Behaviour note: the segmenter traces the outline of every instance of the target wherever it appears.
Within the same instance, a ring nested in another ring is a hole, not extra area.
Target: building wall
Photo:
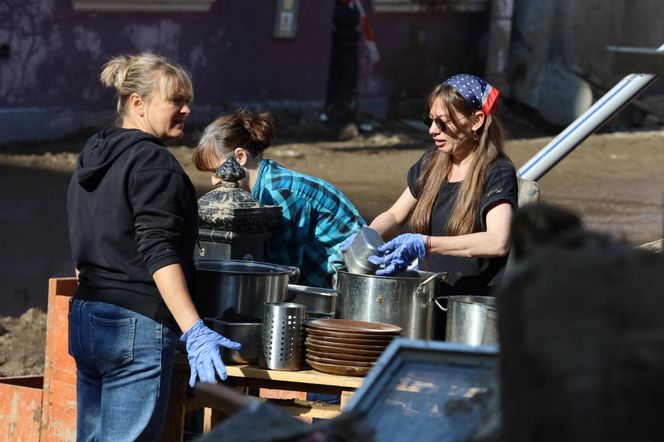
[[[553,123],[565,125],[585,111],[590,104],[619,81],[623,76],[613,71],[611,53],[606,50],[607,45],[656,48],[664,44],[664,7],[661,0],[616,0],[608,2],[603,0],[537,0],[515,0],[510,70],[510,76],[514,98],[533,107]],[[658,95],[664,94],[664,86],[660,80],[642,94],[641,98],[651,97],[653,108],[657,108]]]
[[[0,142],[17,139],[52,138],[77,130],[80,126],[95,126],[111,120],[113,113],[113,95],[97,82],[101,65],[112,55],[150,50],[161,53],[185,65],[192,72],[196,96],[193,120],[207,121],[222,109],[244,103],[270,108],[278,106],[320,108],[325,98],[331,42],[333,0],[299,0],[296,37],[292,39],[273,39],[276,0],[216,0],[208,12],[75,12],[70,0],[1,0],[0,5],[0,115],[5,123],[0,130]],[[620,79],[612,72],[606,44],[657,47],[664,42],[664,11],[659,0],[618,0],[611,2],[600,0],[515,0],[509,76],[511,97],[534,108],[551,121],[564,126],[584,111],[600,92],[592,83],[608,89]],[[468,13],[442,12],[385,13],[373,11],[373,1],[363,0],[382,57],[379,63],[371,63],[365,47],[361,44],[358,88],[360,109],[380,117],[416,117],[422,110],[423,98],[435,83],[457,72],[484,73],[489,31],[489,11]],[[664,108],[664,87],[659,81],[642,98],[655,108]],[[459,0],[439,0],[440,3],[464,3]]]
[[[113,94],[98,83],[99,68],[112,55],[150,50],[167,56],[186,66],[192,74],[195,90],[194,117],[210,118],[218,108],[239,103],[255,103],[266,107],[283,105],[320,107],[325,97],[331,42],[333,0],[300,0],[296,36],[292,39],[274,39],[273,34],[276,0],[216,0],[208,12],[75,12],[70,0],[1,0],[0,5],[0,115],[8,123],[0,132],[0,142],[35,137],[54,137],[112,117]],[[425,93],[446,75],[462,70],[481,73],[486,43],[487,13],[373,13],[370,1],[364,2],[383,59],[375,65],[370,61],[364,47],[360,48],[359,98],[368,111],[384,116],[404,108],[398,103],[421,102]]]
[[[97,79],[100,67],[110,55],[151,50],[172,58],[185,65],[191,72],[202,103],[241,99],[307,99],[318,95],[325,80],[326,66],[322,63],[328,56],[331,2],[301,1],[300,18],[298,36],[292,40],[277,40],[272,38],[274,3],[262,0],[216,1],[209,12],[148,13],[74,12],[69,0],[14,0],[7,17],[0,26],[0,41],[7,41],[10,47],[10,55],[0,62],[0,98],[7,106],[73,106],[106,105],[109,97],[99,86]],[[311,58],[312,63],[302,63],[305,57]]]

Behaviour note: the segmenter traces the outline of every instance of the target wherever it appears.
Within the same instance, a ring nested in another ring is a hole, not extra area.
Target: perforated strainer
[[[265,368],[276,370],[299,370],[302,357],[302,331],[306,313],[306,308],[302,304],[283,302],[279,303],[265,303],[264,308],[262,342],[262,348],[260,364]]]

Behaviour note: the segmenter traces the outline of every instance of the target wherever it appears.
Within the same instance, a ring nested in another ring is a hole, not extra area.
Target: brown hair
[[[478,215],[480,199],[483,191],[485,175],[491,163],[499,156],[504,154],[504,130],[496,114],[487,114],[483,125],[477,132],[479,140],[468,169],[468,174],[462,182],[450,217],[447,224],[447,235],[460,235],[474,232],[476,220]],[[427,155],[423,161],[422,169],[416,184],[418,199],[410,219],[410,225],[413,232],[429,234],[433,205],[443,183],[449,174],[452,166],[451,156],[436,150]],[[428,113],[435,100],[440,98],[447,109],[457,111],[468,118],[477,110],[449,85],[442,83],[437,86],[428,97],[427,104]],[[455,126],[459,127],[460,122],[453,111],[448,114]]]
[[[245,149],[255,158],[261,158],[264,150],[271,145],[275,131],[275,121],[269,112],[253,113],[245,109],[238,109],[231,114],[219,117],[205,128],[197,147],[193,155],[193,162],[199,171],[214,171],[222,161],[233,155],[235,149],[241,147]]]
[[[193,87],[190,75],[185,69],[161,56],[146,52],[131,56],[122,55],[111,58],[103,67],[100,76],[101,83],[108,87],[113,87],[117,93],[117,115],[116,124],[121,126],[127,111],[127,104],[128,98],[132,93],[136,93],[148,101],[158,89],[163,98],[170,99],[178,87],[183,86],[189,102],[193,101]]]

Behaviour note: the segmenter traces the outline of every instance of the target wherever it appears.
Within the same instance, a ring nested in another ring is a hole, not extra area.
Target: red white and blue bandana
[[[483,111],[485,115],[496,112],[498,108],[498,98],[500,94],[499,90],[492,86],[484,80],[476,76],[468,74],[457,74],[444,81],[444,84],[448,84],[468,102],[479,110]]]

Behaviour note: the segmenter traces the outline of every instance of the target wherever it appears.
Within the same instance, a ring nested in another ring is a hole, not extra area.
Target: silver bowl
[[[261,342],[262,332],[262,322],[236,322],[228,321],[216,318],[204,318],[207,326],[230,340],[243,344],[241,350],[233,350],[226,348],[222,348],[221,353],[222,360],[225,364],[232,365],[244,364],[255,365],[259,363],[259,357],[262,346]]]
[[[373,229],[367,226],[363,226],[349,247],[343,252],[343,256],[346,267],[350,273],[359,274],[373,274],[378,266],[368,261],[369,256],[377,254],[377,248],[384,243],[380,235]]]

